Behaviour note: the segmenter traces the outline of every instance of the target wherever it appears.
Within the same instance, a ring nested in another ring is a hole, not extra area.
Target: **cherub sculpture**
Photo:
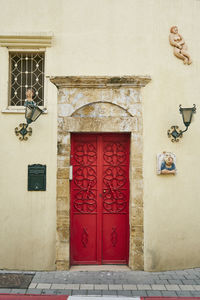
[[[172,26],[170,30],[169,40],[170,44],[174,47],[174,55],[180,59],[182,59],[184,63],[189,65],[193,62],[192,61],[190,57],[190,56],[187,51],[187,47],[183,38],[178,32],[178,27],[176,26]]]

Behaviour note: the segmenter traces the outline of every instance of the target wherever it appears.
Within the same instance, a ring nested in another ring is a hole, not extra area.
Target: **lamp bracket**
[[[29,124],[22,123],[18,125],[20,126],[15,128],[15,132],[16,136],[18,136],[20,141],[25,140],[25,141],[28,140],[28,136],[31,136],[32,134],[32,128],[29,127],[29,129],[27,129]]]
[[[187,131],[190,124],[192,120],[192,116],[195,112],[196,114],[196,106],[194,103],[192,108],[182,108],[182,105],[179,105],[179,111],[182,115],[183,119],[183,122],[186,127],[185,130],[183,130],[179,129],[179,127],[175,125],[171,126],[171,130],[170,128],[167,132],[168,136],[171,140],[173,142],[178,142],[181,137],[182,139],[183,133]]]

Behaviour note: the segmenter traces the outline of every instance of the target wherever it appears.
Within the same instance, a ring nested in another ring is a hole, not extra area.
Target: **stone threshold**
[[[126,265],[78,265],[76,266],[71,266],[69,271],[101,271],[131,271],[131,269]]]

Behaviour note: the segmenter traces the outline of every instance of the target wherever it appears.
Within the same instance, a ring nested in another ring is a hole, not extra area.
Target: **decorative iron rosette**
[[[25,140],[25,141],[28,140],[28,136],[31,136],[32,134],[32,128],[29,127],[27,130],[27,125],[28,124],[22,123],[18,125],[20,126],[15,128],[15,132],[16,136],[18,136],[20,141]]]
[[[169,129],[167,133],[169,138],[170,138],[172,142],[179,142],[179,138],[182,138],[182,130],[180,130],[178,126],[171,126],[171,127],[170,131]]]

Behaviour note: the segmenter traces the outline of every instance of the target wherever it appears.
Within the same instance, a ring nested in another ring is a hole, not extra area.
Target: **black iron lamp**
[[[28,135],[31,136],[32,134],[32,128],[29,127],[29,130],[28,128],[29,124],[37,120],[38,118],[45,110],[40,109],[35,103],[34,101],[26,101],[24,106],[26,107],[25,112],[25,116],[27,123],[21,123],[18,129],[16,126],[15,130],[15,134],[20,137],[18,138],[21,140],[27,140],[28,138],[27,134]]]
[[[193,104],[193,107],[189,108],[182,108],[181,104],[180,106],[179,104],[179,110],[182,115],[184,126],[185,124],[186,128],[185,130],[180,130],[178,126],[174,125],[175,126],[171,126],[171,128],[167,133],[169,138],[171,138],[171,141],[174,142],[178,142],[180,137],[181,139],[183,134],[183,133],[187,131],[189,126],[191,123],[193,114],[196,113],[196,106],[197,105]]]

